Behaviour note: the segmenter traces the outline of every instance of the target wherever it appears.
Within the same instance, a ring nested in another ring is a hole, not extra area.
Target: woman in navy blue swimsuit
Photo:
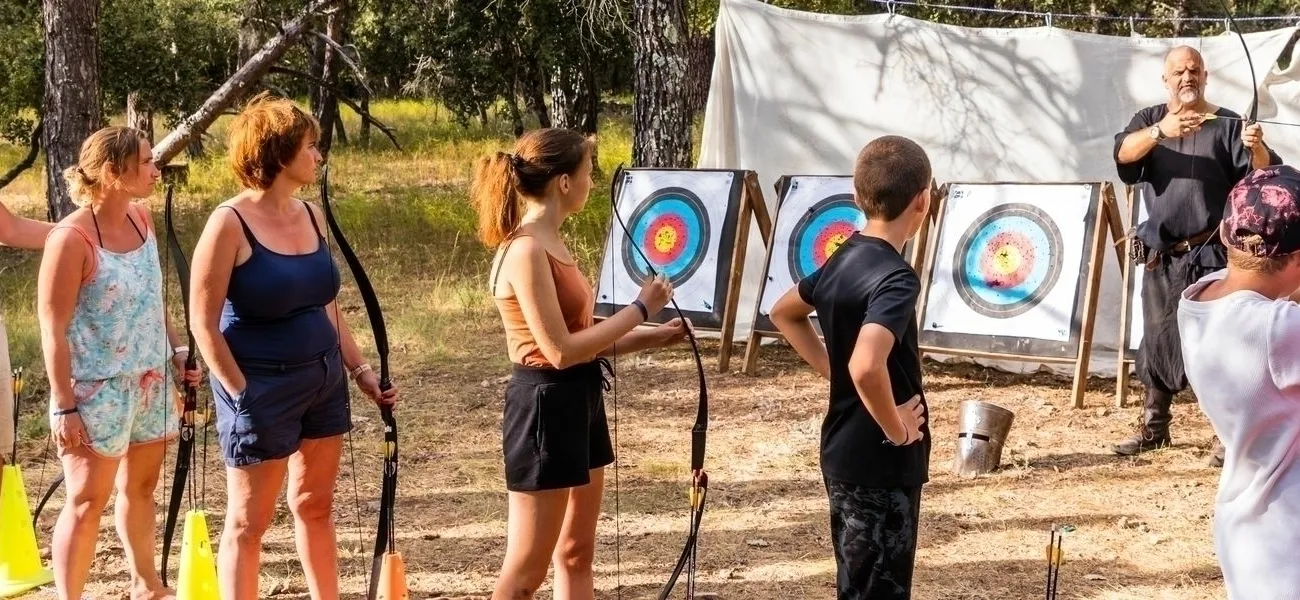
[[[318,123],[290,101],[257,97],[230,124],[231,167],[246,189],[214,210],[195,249],[192,268],[192,325],[197,345],[210,368],[220,446],[227,469],[228,505],[217,561],[222,597],[228,600],[256,599],[262,538],[274,515],[277,498],[288,474],[287,500],[295,520],[296,544],[313,600],[339,598],[336,537],[331,513],[344,436],[351,428],[347,380],[351,377],[361,391],[376,402],[395,403],[396,387],[381,394],[376,375],[365,361],[335,303],[341,277],[327,246],[321,210],[293,197],[300,188],[316,181]]]

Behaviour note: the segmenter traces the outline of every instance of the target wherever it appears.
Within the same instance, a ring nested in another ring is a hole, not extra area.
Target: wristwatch
[[[1151,139],[1156,141],[1160,141],[1167,138],[1167,137],[1160,128],[1158,124],[1152,126],[1148,129],[1148,133]]]

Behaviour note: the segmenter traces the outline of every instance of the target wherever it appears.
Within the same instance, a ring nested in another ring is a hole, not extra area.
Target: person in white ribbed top
[[[1213,529],[1215,548],[1230,600],[1300,600],[1300,569],[1296,558],[1300,548],[1300,303],[1300,200],[1300,171],[1288,166],[1272,166],[1253,171],[1231,190],[1219,233],[1228,249],[1228,267],[1204,277],[1181,293],[1177,317],[1187,377],[1200,405],[1224,445],[1224,463],[1216,499]]]

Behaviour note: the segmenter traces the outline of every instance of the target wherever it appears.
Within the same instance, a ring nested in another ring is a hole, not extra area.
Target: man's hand
[[[1165,136],[1171,138],[1176,138],[1199,131],[1205,119],[1204,115],[1172,110],[1157,124]]]
[[[1250,152],[1251,158],[1251,169],[1258,169],[1268,166],[1271,162],[1270,152],[1264,142],[1264,136],[1261,124],[1257,123],[1251,123],[1243,127],[1241,138],[1243,146]]]
[[[1263,132],[1261,124],[1257,123],[1252,123],[1245,126],[1242,131],[1241,140],[1244,146],[1253,152],[1258,153],[1258,151],[1263,149]]]

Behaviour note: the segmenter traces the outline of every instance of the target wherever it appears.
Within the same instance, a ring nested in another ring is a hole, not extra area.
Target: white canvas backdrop
[[[752,0],[721,0],[716,29],[716,54],[698,167],[752,169],[758,173],[770,211],[775,209],[774,181],[783,174],[850,174],[856,154],[870,139],[887,134],[907,135],[927,149],[937,181],[1112,181],[1122,204],[1123,192],[1112,159],[1113,135],[1125,127],[1137,109],[1166,100],[1160,76],[1166,49],[1183,43],[1200,49],[1209,69],[1207,97],[1215,103],[1243,113],[1251,101],[1251,72],[1236,34],[1199,38],[1150,38],[1091,35],[1054,28],[980,29],[943,25],[896,15],[840,16],[791,11]],[[1300,123],[1300,66],[1270,73],[1295,27],[1245,35],[1260,88],[1259,118]],[[1120,271],[1114,252],[1106,252],[1091,372],[1113,376],[1118,336]],[[754,307],[765,253],[757,230],[751,229],[740,306]],[[1266,140],[1289,162],[1300,160],[1300,133],[1266,125]],[[747,337],[753,310],[739,309],[734,340]],[[984,362],[1015,370],[1039,368],[1037,363]],[[1052,367],[1068,374],[1071,365]]]
[[[635,231],[631,218],[652,194],[667,187],[677,187],[689,190],[699,197],[706,210],[710,231],[705,238],[704,260],[690,277],[674,285],[674,300],[683,311],[712,312],[716,289],[716,274],[720,263],[719,252],[723,227],[726,217],[734,173],[728,172],[645,171],[625,171],[626,180],[616,201],[619,215],[624,223]],[[624,305],[632,302],[640,294],[641,284],[631,278],[624,267],[622,255],[627,238],[620,225],[614,225],[607,236],[604,258],[598,280],[597,294],[600,302]]]

